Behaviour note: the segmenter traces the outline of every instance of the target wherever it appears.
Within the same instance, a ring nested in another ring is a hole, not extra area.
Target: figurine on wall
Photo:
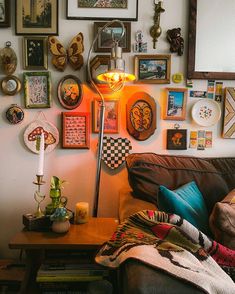
[[[170,51],[173,52],[177,52],[179,56],[183,55],[184,45],[184,41],[182,37],[181,36],[181,28],[172,28],[174,29],[167,30],[167,40],[169,41],[170,45]]]
[[[134,52],[142,53],[146,53],[147,51],[147,42],[143,42],[143,34],[141,30],[138,30],[135,35],[135,39],[136,41],[134,45]]]

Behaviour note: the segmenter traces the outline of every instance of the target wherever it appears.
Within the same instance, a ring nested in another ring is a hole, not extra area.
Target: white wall
[[[14,253],[8,250],[8,243],[11,237],[22,228],[22,214],[35,211],[36,204],[33,198],[35,187],[32,183],[36,173],[38,157],[27,149],[23,141],[23,133],[28,124],[36,118],[39,110],[35,109],[25,109],[25,120],[19,125],[10,125],[5,118],[6,109],[13,103],[17,103],[20,107],[24,107],[23,92],[13,97],[0,95],[0,136],[1,140],[0,149],[0,187],[1,191],[0,196],[0,232],[0,257],[9,256]],[[161,85],[133,85],[126,88],[123,93],[119,94],[121,106],[121,117],[120,132],[117,136],[128,137],[131,141],[133,148],[132,152],[147,152],[181,154],[200,156],[234,156],[233,144],[234,140],[225,140],[221,138],[221,121],[217,126],[207,128],[213,132],[213,148],[202,151],[193,150],[179,151],[166,151],[165,146],[165,129],[173,127],[174,122],[160,119],[164,87],[185,87],[185,81],[181,84]],[[46,184],[43,189],[47,196],[44,205],[49,202],[49,183],[51,175],[56,175],[69,182],[62,193],[69,198],[68,207],[73,209],[77,201],[89,201],[91,208],[93,204],[95,177],[96,155],[97,134],[91,134],[91,148],[87,150],[64,150],[59,146],[52,152],[46,155],[45,162],[45,178]],[[166,30],[175,27],[181,27],[187,48],[187,35],[188,1],[184,0],[173,1],[169,0],[164,0],[165,12],[161,16],[162,35],[159,40],[156,50],[152,49],[152,42],[149,33],[149,29],[153,24],[153,0],[139,0],[139,22],[132,22],[132,43],[134,42],[135,32],[140,29],[143,31],[145,39],[148,43],[148,54],[169,54],[169,45],[166,39]],[[146,141],[140,142],[129,136],[126,129],[125,114],[126,99],[137,91],[145,91],[155,98],[157,106],[157,129],[153,136]],[[101,180],[99,211],[99,216],[108,217],[116,217],[118,206],[118,191],[128,177],[124,168],[112,172],[103,166]],[[85,50],[84,57],[86,61],[88,51],[93,35],[93,21],[71,20],[66,20],[65,13],[65,1],[59,1],[59,39],[66,45],[80,31],[84,34],[85,42]],[[61,107],[57,98],[57,84],[60,79],[67,74],[76,74],[85,83],[85,67],[80,71],[75,73],[69,65],[63,73],[54,70],[49,62],[49,70],[52,76],[53,93],[52,91],[53,103],[52,108],[43,110],[48,120],[53,123],[61,130],[61,112],[66,110]],[[8,29],[0,29],[0,48],[4,47],[6,41],[12,41],[12,46],[18,55],[18,66],[15,74],[21,79],[23,70],[22,61],[22,36],[16,36],[14,32],[14,14],[12,27]],[[187,49],[182,57],[172,54],[172,73],[182,72],[186,75]],[[82,104],[74,111],[91,111],[91,102],[95,96],[88,87],[84,85],[84,94]],[[196,98],[189,98],[187,108],[187,119],[180,123],[181,127],[191,130],[197,130],[201,128],[193,124],[190,115],[190,109]],[[194,81],[194,90],[207,90],[207,81]],[[133,53],[123,55],[127,60],[127,65],[131,71],[133,67]],[[224,85],[229,86],[235,85],[232,81],[224,81]],[[0,78],[4,77],[2,72]]]

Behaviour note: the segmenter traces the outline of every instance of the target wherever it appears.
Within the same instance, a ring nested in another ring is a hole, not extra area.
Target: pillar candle
[[[84,223],[88,222],[89,214],[89,204],[86,202],[79,202],[76,204],[75,215],[75,223]]]
[[[45,145],[44,138],[44,134],[42,131],[40,138],[40,144],[39,155],[38,168],[37,175],[43,175],[44,163],[44,143]]]

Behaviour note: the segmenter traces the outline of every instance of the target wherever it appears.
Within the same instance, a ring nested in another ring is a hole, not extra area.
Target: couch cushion
[[[209,224],[210,224],[211,231],[213,232],[215,240],[224,245],[230,248],[235,250],[235,203],[233,202],[235,197],[235,189],[234,189],[220,202],[216,203],[210,216]]]
[[[134,154],[130,154],[126,159],[129,183],[133,190],[135,197],[151,202],[157,205],[157,200],[159,189],[159,185],[163,185],[172,190],[173,190],[191,181],[195,181],[205,200],[209,215],[215,203],[219,201],[225,197],[229,191],[226,181],[223,177],[223,175],[211,162],[206,159],[189,156],[160,155],[152,153],[136,153]],[[235,168],[233,172],[235,175]],[[235,180],[233,186],[235,187]]]
[[[160,192],[158,195],[158,203],[159,209],[169,213],[174,213],[180,216],[185,219],[192,224],[197,228],[206,234],[210,234],[209,225],[209,218],[205,202],[202,195],[194,181],[189,183],[182,186],[177,189],[172,191],[168,189],[164,186],[160,185]]]

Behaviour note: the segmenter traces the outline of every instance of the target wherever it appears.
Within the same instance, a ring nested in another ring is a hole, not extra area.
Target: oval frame
[[[12,96],[16,94],[21,90],[22,84],[20,80],[15,76],[14,75],[10,75],[5,77],[1,80],[0,88],[1,87],[2,92],[6,95]],[[15,84],[16,82],[16,87],[12,90],[7,89],[7,84],[10,80],[14,80]]]
[[[58,98],[58,99],[60,103],[65,109],[70,109],[68,110],[74,109],[78,107],[82,101],[83,95],[82,83],[81,82],[76,76],[72,75],[66,75],[59,81],[57,90]],[[62,94],[63,88],[62,90],[63,84],[67,81],[65,80],[74,80],[77,86],[78,86],[78,90],[79,92],[76,99],[76,103],[72,104],[68,103],[66,103],[65,99],[64,99]]]

